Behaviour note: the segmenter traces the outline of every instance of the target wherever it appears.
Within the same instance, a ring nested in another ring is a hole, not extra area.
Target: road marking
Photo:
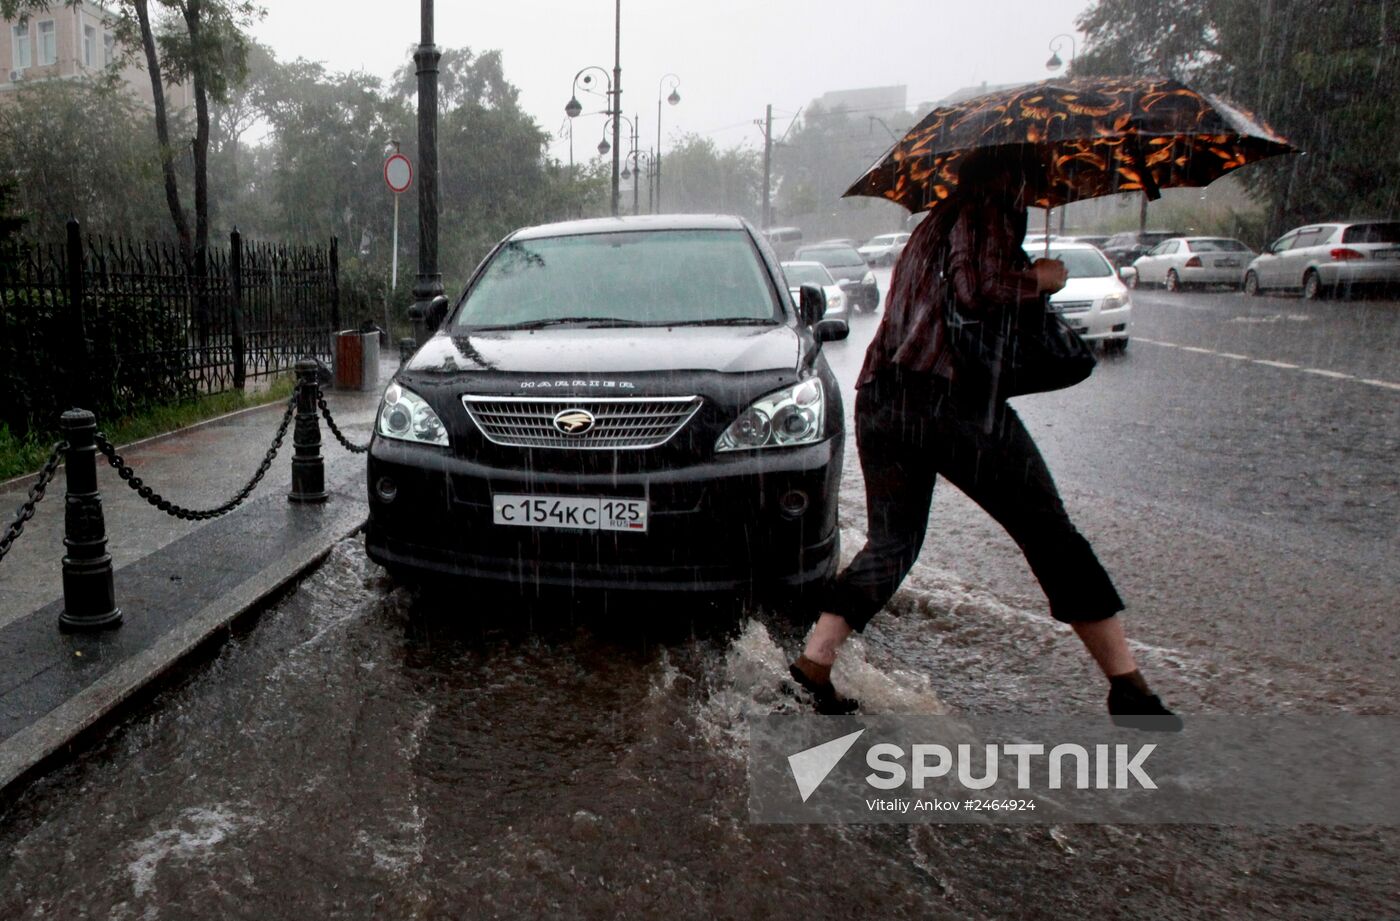
[[[1239,353],[1223,352],[1201,347],[1187,345],[1142,337],[1135,337],[1135,341],[1200,354],[1205,354],[1232,360],[1247,361],[1265,366],[1288,370],[1297,370],[1301,372],[1338,380],[1346,380],[1391,390],[1400,391],[1400,383],[1374,379],[1359,378],[1350,374],[1326,369],[1305,367],[1292,363],[1275,360],[1254,358]]]

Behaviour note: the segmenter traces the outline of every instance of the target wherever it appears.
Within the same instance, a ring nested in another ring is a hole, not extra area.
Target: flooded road
[[[5,811],[0,833],[0,917],[65,919],[590,917],[1211,918],[1344,918],[1400,916],[1400,835],[1393,829],[1056,826],[761,826],[747,819],[746,716],[798,709],[782,678],[804,630],[775,612],[651,599],[556,598],[528,606],[467,587],[427,593],[398,587],[349,540],[317,571],[225,649]],[[1028,399],[1021,410],[1056,473],[1071,512],[1121,586],[1144,669],[1171,704],[1184,712],[1396,712],[1395,453],[1400,393],[1141,342],[1078,390]],[[1101,711],[1104,687],[1065,628],[1053,622],[1015,546],[959,493],[940,484],[928,544],[907,585],[839,664],[837,676],[870,712]],[[1268,307],[1204,294],[1187,310],[1139,297],[1139,335],[1268,353],[1275,324],[1231,324],[1230,312]],[[862,542],[863,500],[852,450],[841,500],[846,555]],[[849,383],[874,321],[857,317],[852,339],[831,349],[838,376]],[[1372,327],[1371,348],[1396,349],[1395,327]]]

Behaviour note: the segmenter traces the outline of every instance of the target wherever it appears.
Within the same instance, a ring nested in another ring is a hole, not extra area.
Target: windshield
[[[742,230],[678,230],[575,235],[508,242],[495,254],[456,315],[453,326],[462,330],[573,322],[601,325],[663,325],[687,323],[779,320],[778,303],[752,243]]]
[[[1380,243],[1391,244],[1400,243],[1400,222],[1384,222],[1352,225],[1345,230],[1341,242],[1346,243]]]
[[[829,268],[860,266],[865,265],[865,261],[855,250],[848,247],[831,247],[827,248],[801,251],[799,254],[803,259],[817,261]]]
[[[784,274],[789,287],[795,287],[805,284],[813,284],[821,286],[829,286],[835,283],[825,268],[820,265],[805,265],[788,263],[783,266]]]
[[[1104,257],[1096,250],[1087,249],[1061,250],[1051,249],[1050,258],[1057,259],[1065,264],[1069,278],[1093,278],[1113,275],[1113,269]],[[1030,255],[1040,256],[1039,252]]]
[[[1249,252],[1249,248],[1239,241],[1232,239],[1201,239],[1188,241],[1188,246],[1192,252]]]

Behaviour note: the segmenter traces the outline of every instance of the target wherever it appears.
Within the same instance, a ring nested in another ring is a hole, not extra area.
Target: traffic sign
[[[412,184],[413,173],[411,163],[407,156],[400,153],[395,153],[386,159],[383,170],[386,183],[390,190],[396,194],[400,194],[408,190]]]

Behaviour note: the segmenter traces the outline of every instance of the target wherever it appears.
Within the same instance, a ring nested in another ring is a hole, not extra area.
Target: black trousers
[[[1012,408],[1001,402],[987,427],[985,405],[966,405],[945,382],[930,375],[890,372],[860,388],[856,403],[857,443],[864,474],[869,524],[867,543],[835,581],[826,610],[839,614],[858,631],[886,604],[910,570],[923,545],[937,475],[944,476],[990,514],[1016,540],[1048,598],[1052,617],[1065,623],[1103,620],[1124,609],[1122,601],[1091,547],[1070,521],[1038,448]]]

